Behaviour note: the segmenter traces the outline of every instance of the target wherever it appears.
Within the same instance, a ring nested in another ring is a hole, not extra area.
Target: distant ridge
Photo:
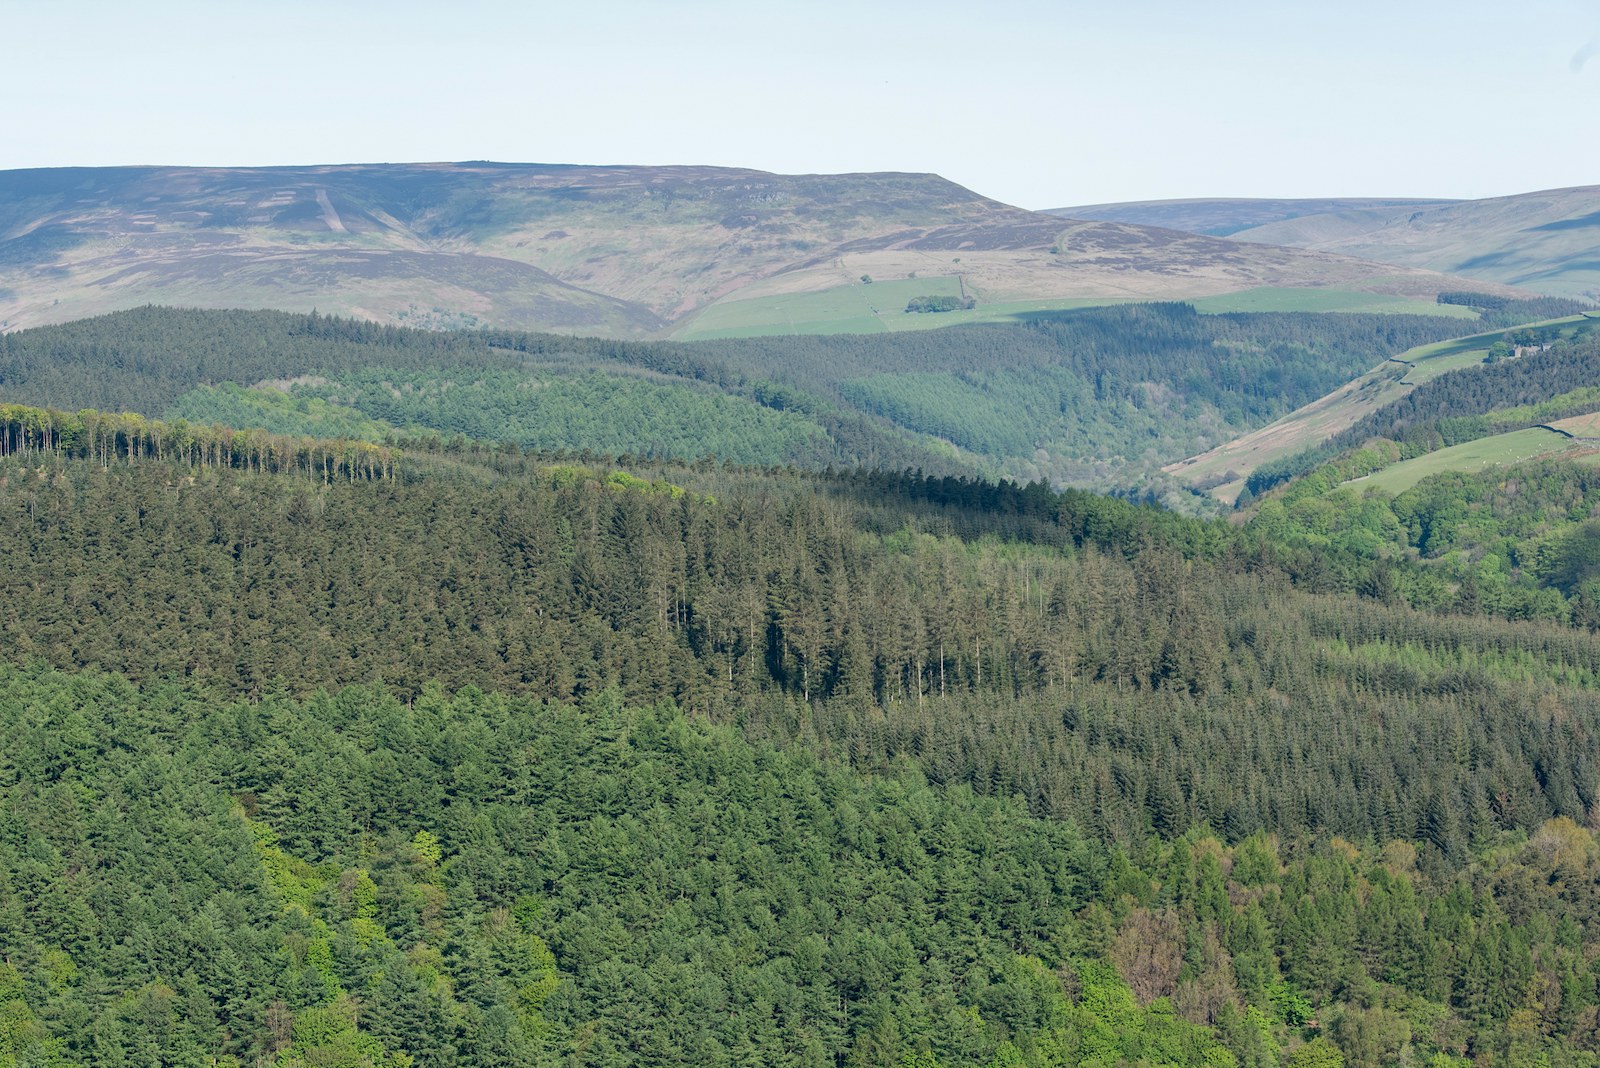
[[[1345,198],[1293,200],[1257,199],[1199,199],[1119,203],[1052,209],[1056,215],[1172,228],[1201,234],[1227,236],[1243,242],[1304,248],[1408,267],[1421,268],[1530,289],[1550,295],[1600,300],[1600,184],[1465,201]]]
[[[841,329],[837,320],[797,326],[789,297],[832,291],[848,296],[860,318],[850,329],[874,329],[913,297],[957,289],[985,307],[1051,308],[1066,302],[1201,297],[1260,287],[1335,288],[1431,301],[1436,293],[1472,283],[1315,252],[1260,246],[1120,222],[1071,221],[1006,205],[931,174],[781,175],[741,168],[597,166],[476,162],[252,168],[113,167],[0,171],[0,330],[56,322],[143,304],[319,310],[385,322],[440,327],[491,325],[618,337],[677,336],[710,307],[739,306],[722,321],[748,333]],[[891,279],[911,293],[862,288]]]
[[[1189,198],[1152,201],[1111,203],[1049,209],[1050,214],[1071,218],[1111,221],[1163,227],[1214,236],[1229,236],[1247,229],[1306,216],[1361,210],[1383,210],[1396,211],[1453,204],[1457,201],[1440,199],[1335,198],[1305,199]]]
[[[1445,272],[1522,287],[1554,295],[1600,300],[1600,184],[1549,190],[1408,210],[1378,208],[1312,215],[1237,232],[1236,239],[1269,244],[1285,244]]]

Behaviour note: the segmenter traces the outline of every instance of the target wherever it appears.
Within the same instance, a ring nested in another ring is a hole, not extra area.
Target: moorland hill
[[[57,322],[149,303],[333,312],[381,322],[449,328],[484,325],[619,337],[716,336],[899,329],[1117,300],[1208,296],[1266,287],[1331,289],[1429,301],[1441,290],[1473,286],[1426,271],[1375,265],[1328,253],[1247,244],[1123,222],[1075,221],[1005,205],[932,174],[781,175],[741,168],[541,165],[475,162],[262,168],[65,168],[0,172],[0,330]],[[917,296],[975,297],[979,308],[946,315],[907,315],[904,310]]]
[[[1468,201],[1377,199],[1202,199],[1121,203],[1054,209],[1053,214],[1227,236],[1242,242],[1297,247],[1522,287],[1551,295],[1595,299],[1600,293],[1600,186],[1582,186]]]

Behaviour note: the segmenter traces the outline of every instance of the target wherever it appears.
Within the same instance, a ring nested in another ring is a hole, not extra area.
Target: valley
[[[1462,320],[1453,317],[1354,313],[1198,313],[1190,305],[1133,303],[1038,314],[1021,324],[982,324],[874,335],[799,335],[675,342],[625,342],[506,331],[421,331],[313,315],[142,309],[0,336],[0,385],[11,399],[72,410],[96,408],[300,434],[335,428],[358,437],[455,435],[531,448],[751,464],[846,465],[983,475],[1105,489],[1153,484],[1153,492],[1194,496],[1160,482],[1159,470],[1173,458],[1253,429],[1326,392],[1389,353],[1458,334]],[[960,311],[905,317],[939,321]]]
[[[714,168],[570,168],[479,165],[35,175],[0,201],[8,323],[0,352],[0,1067],[135,1064],[364,1068],[778,1064],[969,1068],[1160,1064],[1201,1068],[1532,1064],[1592,1068],[1600,1054],[1600,772],[1600,317],[1573,299],[1115,220],[1071,222],[1009,208],[927,175],[782,176]],[[1308,205],[1191,205],[1184,221],[1277,226],[1317,217]]]
[[[8,5],[0,96],[12,103],[0,147],[0,1068],[1600,1068],[1600,199],[1590,130],[1600,61],[1592,14],[1567,0],[1419,5],[513,3],[149,3]]]
[[[1337,389],[1273,423],[1206,452],[1165,466],[1164,471],[1191,485],[1203,485],[1222,500],[1233,501],[1254,471],[1315,447],[1352,427],[1361,419],[1407,395],[1414,387],[1449,372],[1483,365],[1496,343],[1503,344],[1507,331],[1495,331],[1421,345],[1401,352]],[[1540,322],[1535,328],[1568,340],[1585,337],[1596,329],[1597,316],[1583,314]]]

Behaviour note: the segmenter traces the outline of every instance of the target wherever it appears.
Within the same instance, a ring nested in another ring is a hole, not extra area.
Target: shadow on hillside
[[[1014,312],[1007,317],[1007,321],[1024,325],[1058,321],[1079,316],[1087,312],[1105,311],[1104,306],[1087,306],[1080,308],[1076,308]]]
[[[42,226],[24,235],[0,243],[0,266],[39,266],[88,242],[88,235],[75,232],[64,226]]]

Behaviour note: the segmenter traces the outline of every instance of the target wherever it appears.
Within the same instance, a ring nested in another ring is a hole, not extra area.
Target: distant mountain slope
[[[1162,227],[1213,236],[1230,236],[1242,230],[1302,217],[1354,211],[1379,210],[1394,212],[1447,205],[1456,201],[1436,199],[1332,198],[1298,199],[1192,198],[1154,201],[1112,203],[1050,209],[1048,213],[1068,218],[1119,222]]]
[[[1413,267],[1420,267],[1528,288],[1554,295],[1600,298],[1600,184],[1411,209],[1379,206],[1311,214],[1241,230],[1233,235],[1236,240],[1303,247]]]
[[[739,301],[739,331],[792,332],[784,296],[864,287],[867,279],[925,279],[934,295],[951,286],[985,304],[1204,296],[1264,286],[1341,288],[1423,298],[1471,283],[1316,252],[1264,247],[1115,222],[1074,222],[1001,204],[931,174],[780,175],[737,168],[445,163],[242,169],[186,168],[43,169],[0,173],[0,330],[62,321],[147,303],[335,312],[379,321],[430,326],[486,325],[627,337],[662,336],[687,328],[701,309]],[[851,314],[875,324],[880,311],[899,311],[903,297],[891,307],[866,306]],[[814,329],[863,329],[862,324],[822,323]]]

